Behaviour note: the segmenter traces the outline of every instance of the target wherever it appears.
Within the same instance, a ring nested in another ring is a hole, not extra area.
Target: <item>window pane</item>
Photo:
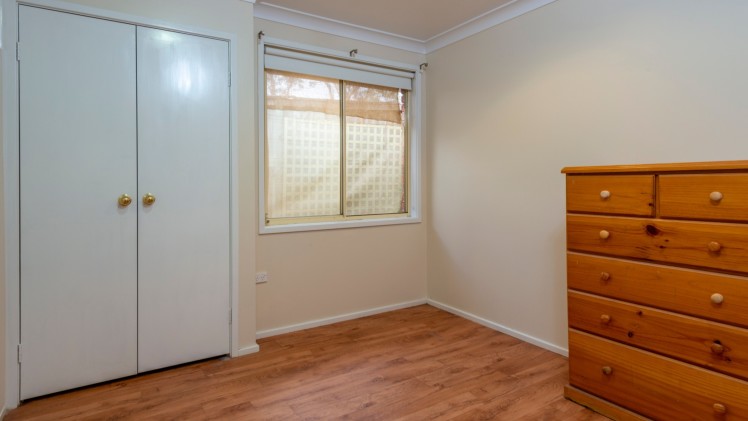
[[[341,146],[340,117],[340,82],[335,80],[278,71],[266,70],[266,141],[267,217],[273,218],[341,215],[341,194],[340,171]]]
[[[353,216],[357,215],[407,213],[406,188],[406,152],[405,91],[394,88],[390,88],[346,82],[345,87],[346,141],[346,214]]]

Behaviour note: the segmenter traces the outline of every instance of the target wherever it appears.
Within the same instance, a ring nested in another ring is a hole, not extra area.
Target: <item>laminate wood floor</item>
[[[408,420],[602,420],[607,419],[563,398],[563,387],[567,382],[567,360],[563,357],[427,305],[415,307],[260,340],[260,353],[232,359],[214,359],[29,401],[9,413],[6,420]]]

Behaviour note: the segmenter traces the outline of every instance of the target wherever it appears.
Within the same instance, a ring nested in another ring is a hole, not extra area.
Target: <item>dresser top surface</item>
[[[598,166],[583,166],[565,167],[560,171],[565,174],[601,174],[624,173],[661,173],[727,171],[748,171],[748,160],[737,160],[733,161],[723,161],[701,162],[653,164],[618,165]]]

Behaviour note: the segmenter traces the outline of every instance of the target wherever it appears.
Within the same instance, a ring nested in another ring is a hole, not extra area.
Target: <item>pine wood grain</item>
[[[658,177],[659,205],[659,213],[662,218],[696,219],[711,220],[738,221],[743,222],[748,221],[748,174],[700,174],[662,175]],[[713,193],[719,193],[721,200],[714,200],[709,196]]]
[[[567,256],[568,288],[660,308],[740,326],[748,327],[748,278],[665,266],[575,253],[569,252]],[[721,293],[725,298],[723,304],[717,305],[711,302],[710,296],[715,293]],[[607,280],[600,279],[603,273],[607,274]]]
[[[701,267],[748,273],[748,224],[718,223],[615,217],[569,214],[567,218],[567,246],[570,251],[581,251]],[[710,243],[719,243],[720,251],[711,251]],[[599,232],[604,230],[610,233],[604,240]]]
[[[566,204],[568,212],[576,212],[630,215],[650,217],[654,215],[654,175],[571,175],[566,177]],[[609,196],[604,198],[600,195],[604,190]]]
[[[578,403],[595,411],[605,415],[616,421],[648,421],[649,419],[598,397],[587,393],[571,386],[566,386],[564,393],[566,398]]]
[[[570,351],[570,384],[595,395],[600,396],[625,408],[634,408],[638,413],[654,419],[671,420],[748,420],[748,383],[687,364],[574,330],[569,330]],[[725,405],[728,414],[717,414],[714,409],[715,405]],[[609,375],[603,372],[602,367],[610,367]]]
[[[691,363],[702,367],[748,380],[748,330],[736,327],[638,305],[569,290],[569,326],[584,331]],[[606,321],[600,320],[603,315],[607,317]]]
[[[707,172],[748,171],[748,160],[735,160],[733,161],[701,162],[675,163],[649,164],[615,165],[595,166],[586,166],[566,167],[561,170],[562,173],[569,174],[602,174],[625,173],[664,173],[687,172]]]
[[[233,359],[214,359],[30,401],[9,413],[5,420],[293,420],[453,420],[525,419],[530,420],[605,420],[602,416],[563,398],[563,387],[568,381],[567,360],[563,357],[429,306],[425,305],[260,340],[260,353]]]

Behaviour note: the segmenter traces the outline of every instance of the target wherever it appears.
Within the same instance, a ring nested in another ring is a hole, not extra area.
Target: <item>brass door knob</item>
[[[122,194],[118,199],[118,203],[121,207],[125,207],[129,206],[132,202],[132,198],[128,195],[126,194]]]
[[[145,206],[149,206],[154,204],[156,200],[156,197],[150,193],[146,193],[143,197],[143,203]]]
[[[604,240],[608,239],[610,236],[610,235],[609,231],[605,230],[601,230],[599,233],[599,237]]]

